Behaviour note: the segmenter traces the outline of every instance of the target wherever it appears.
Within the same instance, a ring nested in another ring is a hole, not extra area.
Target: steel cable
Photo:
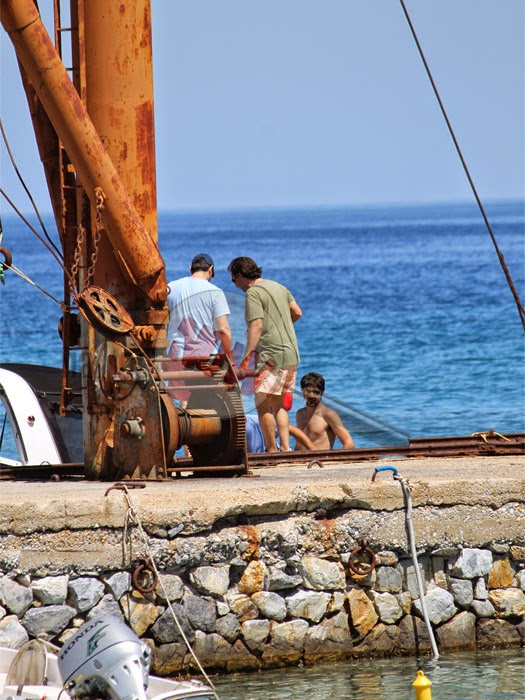
[[[434,80],[406,6],[404,0],[399,0],[405,16],[432,87],[459,157],[473,193],[497,254],[503,271],[517,307],[518,313],[525,332],[525,309],[520,299],[507,266],[503,255],[499,248],[496,239],[475,185],[471,176],[457,139]]]

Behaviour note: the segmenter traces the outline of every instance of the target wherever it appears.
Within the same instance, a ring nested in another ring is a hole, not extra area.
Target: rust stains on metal
[[[400,456],[406,458],[442,457],[451,458],[467,456],[483,456],[525,455],[525,433],[514,433],[501,436],[506,439],[495,438],[487,444],[482,438],[470,436],[457,436],[434,438],[421,438],[411,440],[409,445],[371,448],[356,448],[352,450],[334,450],[323,452],[313,452],[303,451],[286,453],[285,460],[283,453],[261,453],[249,455],[250,469],[273,468],[282,468],[287,465],[304,465],[305,469],[314,456],[323,458],[325,464],[334,464],[351,468],[355,462],[376,461],[391,456]],[[83,474],[83,464],[76,464],[2,467],[0,479],[48,479],[54,472],[62,477],[75,477]],[[168,467],[169,475],[174,476],[184,473],[198,477],[200,473],[205,474],[216,472],[242,473],[246,471],[242,465],[227,465],[195,466],[190,458],[181,458]]]
[[[525,433],[508,434],[500,437],[495,433],[491,436],[485,433],[483,438],[478,435],[411,439],[408,445],[397,445],[384,447],[356,448],[349,450],[303,451],[286,453],[285,459],[283,453],[259,453],[249,455],[250,466],[255,468],[262,467],[268,468],[274,467],[282,467],[284,463],[309,465],[314,461],[322,460],[324,464],[335,463],[341,464],[381,459],[390,456],[413,458],[433,456],[446,457],[468,456],[525,454]]]

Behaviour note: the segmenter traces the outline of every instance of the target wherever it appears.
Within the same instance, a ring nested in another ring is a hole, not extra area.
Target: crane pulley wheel
[[[125,335],[134,330],[134,324],[132,318],[120,303],[111,295],[100,287],[93,286],[89,286],[74,298],[79,309],[88,322],[97,330],[103,334],[110,337],[116,335]]]

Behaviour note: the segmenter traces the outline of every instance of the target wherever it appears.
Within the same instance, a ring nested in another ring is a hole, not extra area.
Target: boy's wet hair
[[[313,387],[324,393],[325,387],[325,381],[322,375],[315,372],[311,372],[306,374],[301,378],[300,383],[301,389],[305,389],[307,387]]]

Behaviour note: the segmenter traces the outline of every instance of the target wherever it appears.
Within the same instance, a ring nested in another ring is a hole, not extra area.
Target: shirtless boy
[[[325,386],[324,378],[319,373],[311,372],[301,378],[301,389],[306,402],[306,406],[298,410],[296,416],[297,427],[303,431],[313,443],[316,450],[327,450],[333,448],[336,437],[341,441],[343,449],[349,449],[354,448],[354,442],[350,434],[345,427],[338,413],[334,410],[324,405],[321,401]],[[297,441],[295,449],[300,450],[306,449]]]

